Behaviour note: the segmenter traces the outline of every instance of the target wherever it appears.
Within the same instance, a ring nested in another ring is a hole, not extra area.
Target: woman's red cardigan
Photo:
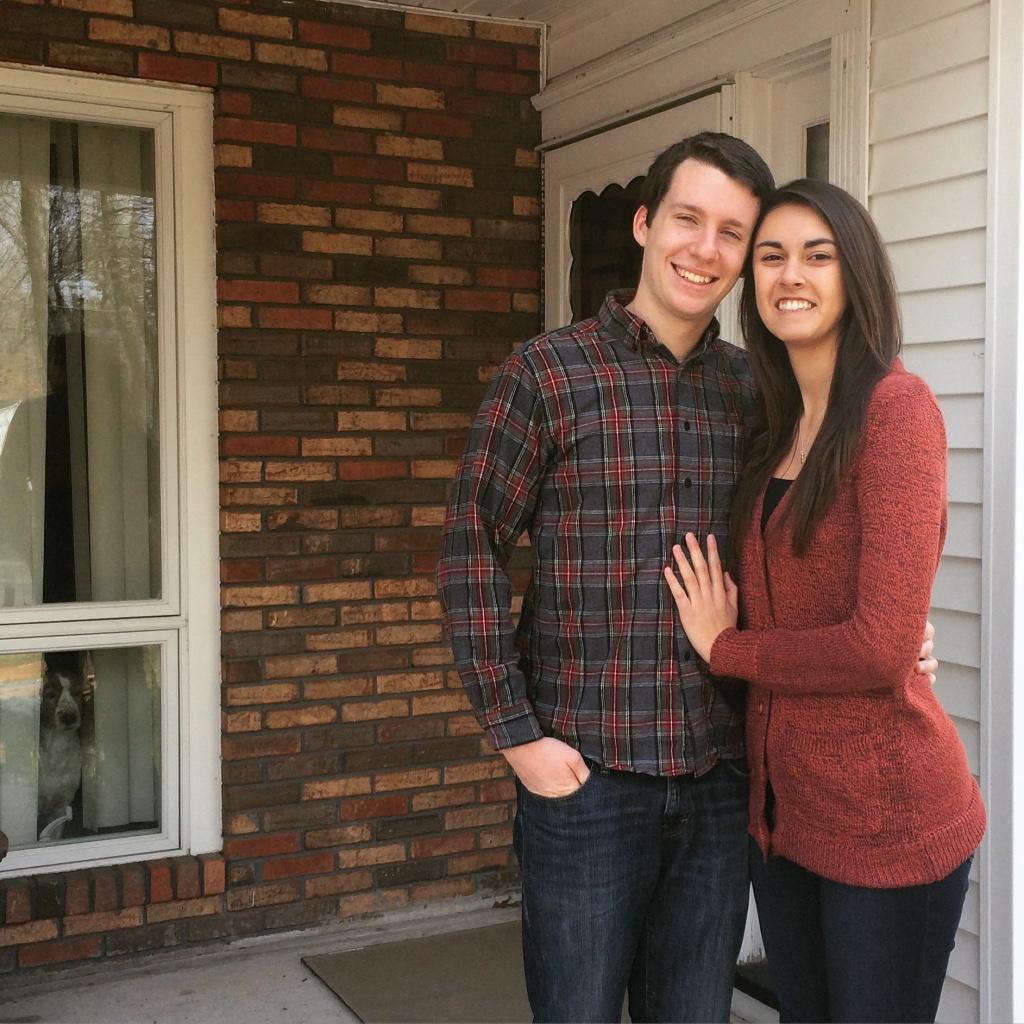
[[[780,855],[821,876],[855,885],[886,888],[926,883],[945,877],[977,848],[985,828],[985,810],[956,729],[941,707],[927,678],[914,672],[946,529],[946,444],[942,416],[927,385],[897,363],[876,387],[868,405],[864,435],[848,474],[802,556],[793,554],[791,528],[782,517],[790,494],[786,494],[761,534],[762,492],[745,538],[739,570],[742,629],[725,630],[714,643],[709,664],[714,674],[748,679],[747,744],[751,773],[750,832],[765,855]],[[765,816],[766,783],[770,780],[775,797],[774,826],[770,831]]]

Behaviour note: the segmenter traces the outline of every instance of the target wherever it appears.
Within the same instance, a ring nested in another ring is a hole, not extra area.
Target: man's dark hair
[[[641,187],[640,204],[646,207],[646,223],[650,224],[669,189],[676,169],[687,159],[693,159],[718,169],[727,176],[748,188],[762,204],[775,188],[774,178],[766,163],[752,146],[740,139],[725,133],[705,131],[686,138],[670,146],[654,160]]]

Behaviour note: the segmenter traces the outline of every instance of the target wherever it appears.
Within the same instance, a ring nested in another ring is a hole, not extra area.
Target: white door
[[[595,219],[603,220],[629,207],[621,201],[622,190],[643,177],[655,156],[674,142],[703,130],[721,130],[724,92],[732,88],[728,86],[711,94],[547,152],[544,161],[545,229],[545,323],[548,330],[596,313],[596,309],[571,309],[574,260],[578,286],[584,252],[573,252],[573,239],[579,243],[588,233],[588,228],[603,230],[602,225],[578,223],[584,206],[589,207]],[[635,207],[627,212],[628,222],[607,224],[608,232],[620,234],[630,226]],[[635,279],[618,281],[619,288],[636,284]],[[628,276],[628,266],[622,271]]]

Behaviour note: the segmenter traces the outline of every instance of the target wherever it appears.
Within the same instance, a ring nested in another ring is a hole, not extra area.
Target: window
[[[216,422],[212,223],[211,98],[202,92],[42,72],[0,69],[0,307],[0,826],[12,843],[2,874],[17,874],[219,847]]]

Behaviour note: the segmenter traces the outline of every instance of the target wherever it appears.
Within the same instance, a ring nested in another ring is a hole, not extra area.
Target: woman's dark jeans
[[[618,1022],[627,988],[632,1021],[711,1022],[728,1020],[735,967],[747,912],[749,887],[746,835],[748,782],[743,761],[721,763],[700,779],[658,777],[592,768],[587,782],[569,797],[551,799],[535,796],[520,786],[514,837],[523,877],[523,933],[526,982],[536,1021]]]
[[[967,891],[971,857],[942,881],[893,889],[858,887],[824,879],[779,856],[766,861],[751,841],[751,874],[770,975],[779,1003],[781,1022],[933,1022]]]

